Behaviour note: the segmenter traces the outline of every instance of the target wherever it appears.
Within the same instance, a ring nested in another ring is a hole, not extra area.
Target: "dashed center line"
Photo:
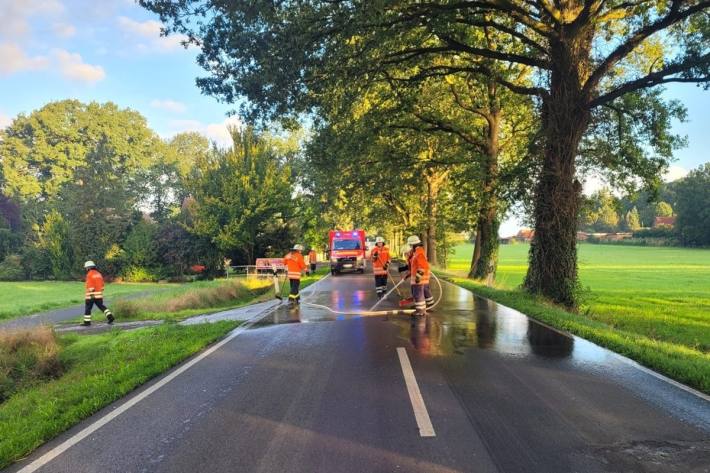
[[[423,399],[417,382],[409,359],[405,347],[398,347],[397,352],[412,406],[421,437],[435,437],[436,435]]]

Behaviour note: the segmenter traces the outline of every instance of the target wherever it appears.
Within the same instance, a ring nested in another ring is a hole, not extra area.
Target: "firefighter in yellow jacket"
[[[113,324],[114,317],[110,310],[103,304],[103,294],[105,285],[102,274],[96,268],[94,261],[86,261],[84,267],[87,272],[85,286],[85,311],[82,325],[87,326],[91,325],[91,312],[94,304],[101,310],[102,310],[107,318],[108,324]]]
[[[303,250],[303,246],[297,243],[290,252],[285,256],[283,261],[287,271],[287,275],[290,284],[289,301],[292,304],[300,304],[300,281],[302,273],[306,268],[306,264],[301,253]]]
[[[434,300],[432,296],[429,283],[431,271],[422,243],[418,236],[414,235],[408,238],[407,242],[411,249],[411,255],[409,259],[409,272],[411,279],[411,284],[412,296],[414,300],[416,315],[425,315],[427,307],[432,305]]]
[[[387,286],[387,277],[389,264],[390,262],[389,249],[385,244],[385,240],[381,236],[376,238],[375,246],[371,252],[371,258],[374,276],[375,278],[375,288],[378,299],[382,298],[386,292]]]

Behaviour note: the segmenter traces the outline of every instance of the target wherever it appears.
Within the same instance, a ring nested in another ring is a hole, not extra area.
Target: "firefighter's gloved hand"
[[[389,266],[389,262],[388,262],[384,264],[383,267],[384,270],[387,271]]]
[[[398,266],[398,272],[401,273],[402,273],[408,270],[408,266],[406,265],[402,265]]]
[[[418,270],[415,276],[415,281],[417,284],[420,283],[421,280],[424,274],[424,271],[422,270]]]

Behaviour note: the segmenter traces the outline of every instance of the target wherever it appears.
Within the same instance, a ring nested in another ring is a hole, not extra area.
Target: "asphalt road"
[[[260,322],[231,339],[175,377],[155,381],[127,399],[112,405],[41,449],[9,471],[18,471],[69,440],[74,444],[35,471],[48,472],[504,472],[710,472],[710,400],[670,383],[591,343],[553,331],[517,313],[445,283],[442,302],[428,318],[411,321],[409,317],[340,317],[320,308],[304,305],[297,311],[281,306]],[[375,303],[372,275],[331,276],[312,287],[311,301],[339,310],[368,309]],[[167,383],[81,440],[75,436],[124,404],[168,379]],[[407,360],[411,365],[413,378],[405,379]],[[395,308],[395,298],[380,307]]]

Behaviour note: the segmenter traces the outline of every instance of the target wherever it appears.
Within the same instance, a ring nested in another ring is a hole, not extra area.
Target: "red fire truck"
[[[365,267],[365,234],[364,230],[351,230],[347,231],[339,230],[331,230],[329,233],[329,252],[331,273],[335,275],[343,271],[357,271],[363,274]]]

